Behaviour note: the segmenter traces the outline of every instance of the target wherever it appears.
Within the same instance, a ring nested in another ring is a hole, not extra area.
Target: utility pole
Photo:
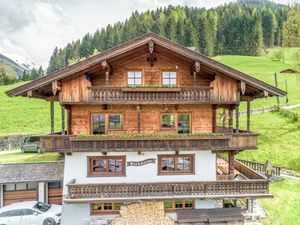
[[[277,74],[275,72],[274,76],[275,80],[275,85],[277,89],[278,87]],[[276,96],[277,104],[278,107],[280,107],[280,105],[279,96]]]

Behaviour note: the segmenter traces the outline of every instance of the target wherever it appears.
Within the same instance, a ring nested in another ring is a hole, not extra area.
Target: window
[[[37,188],[37,183],[35,182],[30,182],[28,183],[27,184],[27,190],[36,190]]]
[[[142,73],[138,71],[129,71],[128,74],[128,83],[127,81],[128,86],[141,86],[142,84]]]
[[[39,213],[35,211],[30,209],[23,209],[23,215],[33,215]]]
[[[160,175],[167,174],[165,175],[180,174],[193,174],[194,172],[194,155],[159,155],[158,158],[159,163],[158,164],[158,174]]]
[[[179,114],[178,117],[178,132],[179,134],[183,134],[190,133],[190,115],[188,114]]]
[[[122,118],[120,114],[116,114],[114,115],[109,115],[109,129],[121,129],[122,127]]]
[[[37,182],[29,182],[27,183],[18,183],[8,184],[4,185],[4,191],[6,192],[11,191],[30,190],[36,190],[37,188]]]
[[[41,202],[37,202],[33,207],[33,208],[37,209],[42,212],[45,212],[49,210],[52,206],[49,204]]]
[[[96,115],[92,115],[92,133],[95,134],[105,134],[105,115],[103,114],[96,114],[98,115],[94,114]]]
[[[162,122],[161,127],[164,128],[171,128],[171,129],[175,127],[174,124],[174,114],[162,114]]]
[[[190,201],[190,200],[188,201],[176,201],[164,202],[164,206],[165,210],[169,210],[186,209],[193,209],[194,207],[194,201]]]
[[[176,76],[176,72],[163,72],[163,86],[176,86],[177,84]]]
[[[121,207],[122,203],[114,202],[110,202],[112,203],[93,203],[91,204],[92,214],[99,214],[114,213],[118,213]]]
[[[48,189],[52,189],[61,188],[63,187],[63,182],[61,181],[56,181],[52,182],[48,182]]]
[[[103,156],[99,157],[89,157],[88,160],[89,166],[89,170],[88,175],[91,176],[124,176],[125,174],[125,156]]]

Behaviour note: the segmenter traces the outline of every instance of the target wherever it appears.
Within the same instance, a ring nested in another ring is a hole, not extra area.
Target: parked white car
[[[60,224],[62,207],[59,205],[52,205],[36,201],[30,201],[26,202],[22,202],[9,205],[4,207],[0,209],[0,225],[56,225]]]

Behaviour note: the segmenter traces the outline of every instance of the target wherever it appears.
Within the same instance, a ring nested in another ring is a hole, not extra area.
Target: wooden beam
[[[56,95],[58,91],[61,91],[62,85],[61,87],[61,83],[56,80],[57,81],[53,81],[52,84],[52,92],[54,96]]]
[[[228,110],[229,110],[229,122],[228,120],[229,125],[229,129],[233,129],[233,109],[231,105]]]
[[[107,72],[108,71],[111,76],[113,73],[113,69],[109,62],[106,60],[103,61],[101,61],[101,65],[102,69],[106,71]]]
[[[51,130],[51,134],[54,134],[54,102],[52,99],[50,102],[50,116]]]
[[[30,91],[27,91],[27,97],[32,97],[32,90],[28,90]]]
[[[239,104],[237,104],[236,107],[235,111],[236,115],[236,133],[239,133]]]
[[[140,125],[141,127],[140,120],[140,116],[141,106],[139,106],[141,105],[137,106],[137,110],[138,118],[137,117],[138,121],[138,133],[140,133]]]

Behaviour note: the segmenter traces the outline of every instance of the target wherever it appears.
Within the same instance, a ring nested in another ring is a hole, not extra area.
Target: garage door
[[[38,197],[37,190],[37,183],[35,182],[30,182],[28,183],[18,183],[8,184],[4,185],[3,202],[4,206],[19,202],[28,201],[36,201]]]
[[[48,185],[48,203],[51,204],[57,204],[61,205],[62,203],[62,183],[61,181],[58,181],[54,182],[49,182]]]

